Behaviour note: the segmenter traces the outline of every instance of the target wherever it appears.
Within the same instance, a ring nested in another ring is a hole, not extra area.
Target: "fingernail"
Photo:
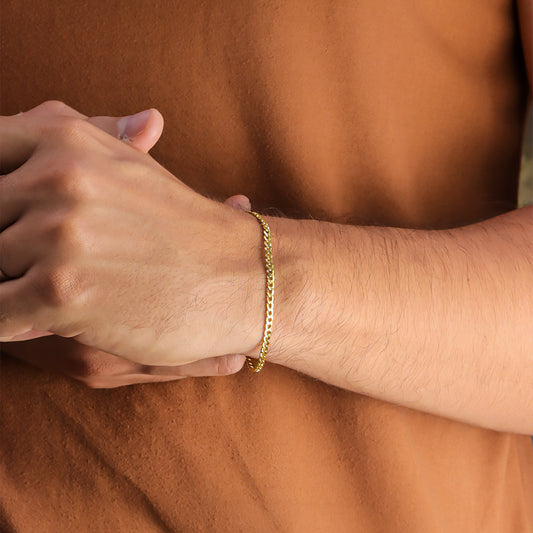
[[[125,116],[117,121],[118,138],[122,140],[127,140],[135,137],[143,131],[150,115],[150,110],[148,109],[133,115]]]

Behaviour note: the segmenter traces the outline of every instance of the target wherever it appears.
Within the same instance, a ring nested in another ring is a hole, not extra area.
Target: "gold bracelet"
[[[274,272],[274,266],[272,256],[271,232],[269,226],[262,216],[257,213],[252,211],[247,211],[259,221],[263,228],[265,261],[266,273],[266,313],[264,330],[262,343],[259,357],[254,367],[254,360],[247,356],[246,359],[249,370],[253,372],[258,372],[263,368],[268,350],[271,336],[273,319],[274,305],[274,285],[275,281]]]

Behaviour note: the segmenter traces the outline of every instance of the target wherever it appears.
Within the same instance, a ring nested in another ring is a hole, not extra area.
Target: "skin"
[[[10,355],[16,357],[44,370],[65,374],[93,388],[111,388],[140,383],[169,381],[188,377],[205,376],[223,376],[238,372],[244,364],[245,356],[238,354],[229,354],[179,366],[166,366],[142,365],[80,343],[72,339],[59,337],[47,332],[38,332],[33,330],[20,336],[16,340],[36,339],[29,342],[12,342],[8,345],[4,345]],[[149,110],[150,114],[142,130],[132,138],[125,141],[134,149],[147,153],[157,142],[162,134],[164,123],[162,115],[156,110]],[[121,117],[87,117],[72,110],[67,110],[72,116],[85,120],[114,137],[119,137]],[[249,198],[242,195],[236,195],[227,199],[224,203],[236,209],[251,210]],[[36,107],[31,113],[36,114],[43,110]]]
[[[145,155],[130,149],[86,120],[66,115],[71,112],[54,103],[45,105],[42,116],[2,117],[2,160],[17,169],[3,178],[0,186],[2,226],[7,228],[0,239],[2,255],[13,263],[1,266],[15,279],[0,285],[0,307],[7,310],[0,319],[0,334],[6,342],[35,330],[49,331],[142,365],[178,366],[234,353],[256,355],[262,332],[264,276],[258,224],[251,216],[197,195]],[[275,325],[268,360],[305,373],[333,385],[412,408],[500,431],[532,434],[533,324],[533,207],[527,207],[465,227],[439,231],[347,226],[317,221],[265,217],[272,228],[277,281]],[[526,60],[531,82],[531,3],[519,3]],[[136,228],[151,227],[150,239],[126,226],[113,227],[112,221],[135,216]],[[114,180],[99,178],[104,168]],[[148,276],[136,263],[150,266]],[[27,195],[30,186],[40,194]],[[94,245],[100,243],[94,263]]]

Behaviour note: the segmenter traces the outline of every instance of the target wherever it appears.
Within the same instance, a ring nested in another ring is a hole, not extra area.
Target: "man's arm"
[[[497,430],[533,434],[533,210],[530,206],[467,227],[437,231],[345,226],[313,221],[296,221],[269,218],[275,241],[274,258],[279,267],[276,310],[270,360],[340,387],[405,406]],[[518,0],[524,51],[531,88],[533,55],[533,10],[531,0]]]
[[[17,169],[0,179],[0,267],[8,278],[0,284],[0,341],[11,342],[31,331],[50,332],[143,365],[178,366],[226,354],[251,353],[261,338],[264,295],[264,275],[257,221],[247,214],[208,199],[192,191],[145,154],[139,153],[84,120],[57,114],[58,106],[52,102],[17,117],[2,117],[1,133],[8,141],[24,145],[33,155],[19,166],[5,155],[3,166]],[[270,359],[347,389],[407,406],[499,430],[533,433],[533,206],[465,227],[440,231],[350,226],[310,220],[270,219],[274,237],[274,257],[277,275],[276,314]]]
[[[277,272],[276,315],[269,359],[334,385],[401,405],[497,430],[533,434],[533,207],[526,207],[474,225],[448,230],[421,230],[347,226],[321,222],[267,218],[273,232],[275,265]]]

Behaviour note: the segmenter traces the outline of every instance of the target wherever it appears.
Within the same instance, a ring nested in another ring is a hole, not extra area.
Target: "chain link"
[[[274,288],[275,284],[274,267],[272,253],[271,232],[269,226],[262,216],[257,213],[252,211],[247,211],[259,221],[263,229],[263,238],[265,259],[266,277],[266,308],[265,323],[262,344],[258,360],[254,365],[254,359],[246,357],[248,369],[253,372],[258,372],[263,368],[268,350],[271,336],[274,311]]]

